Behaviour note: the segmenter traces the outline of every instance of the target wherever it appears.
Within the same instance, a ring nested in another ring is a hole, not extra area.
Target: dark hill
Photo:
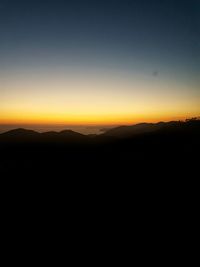
[[[0,135],[0,171],[13,172],[29,169],[28,175],[32,175],[33,171],[37,176],[41,169],[45,177],[54,173],[54,177],[58,177],[58,173],[64,179],[72,179],[73,175],[81,171],[81,178],[86,176],[94,178],[99,174],[104,180],[109,174],[109,179],[113,179],[120,175],[121,179],[128,179],[132,181],[139,181],[141,175],[145,174],[146,179],[150,179],[150,173],[157,174],[161,180],[167,172],[169,178],[174,175],[172,168],[176,168],[179,172],[188,170],[189,176],[198,165],[200,146],[200,120],[190,120],[192,121],[180,122],[158,123],[154,124],[144,123],[138,125],[117,127],[100,135],[84,135],[68,130],[57,132],[38,133],[30,130],[20,129],[9,131]]]
[[[58,133],[59,135],[60,136],[68,138],[83,138],[81,139],[86,138],[86,135],[84,135],[80,133],[75,132],[71,130],[64,130]]]
[[[0,141],[4,142],[5,141],[29,141],[33,140],[38,141],[43,141],[47,140],[52,141],[59,140],[64,142],[69,141],[79,141],[94,140],[98,141],[99,140],[103,140],[107,141],[116,140],[116,138],[124,139],[129,138],[127,139],[133,138],[136,136],[143,136],[143,134],[169,134],[169,133],[173,134],[190,133],[195,134],[199,134],[200,124],[200,120],[189,120],[184,122],[178,121],[165,122],[153,123],[142,123],[130,126],[121,126],[114,128],[108,130],[102,134],[98,135],[84,135],[80,133],[75,132],[71,130],[64,130],[59,132],[53,131],[39,133],[35,131],[21,128],[16,129],[0,134]]]
[[[151,132],[156,130],[162,127],[165,124],[162,122],[154,124],[152,123],[142,123],[130,126],[122,126],[107,130],[105,133],[102,134],[105,136],[110,136],[123,138],[130,137],[137,134],[143,134],[141,133]]]
[[[17,128],[1,134],[1,136],[12,137],[16,136],[20,137],[31,136],[37,136],[39,133],[35,131],[31,130],[29,130],[21,128]]]
[[[40,135],[38,132],[32,130],[22,129],[24,128],[19,128],[17,129],[11,130],[7,132],[0,134],[0,142],[3,143],[13,143],[30,142],[34,142],[39,139]]]
[[[161,134],[162,133],[172,133],[177,134],[183,132],[190,132],[192,133],[198,131],[200,122],[200,120],[189,120],[185,122],[181,121],[162,122],[156,123],[142,123],[130,126],[122,126],[118,127],[108,130],[104,133],[102,135],[106,136],[122,138],[128,138],[143,134],[151,133],[155,133],[157,132]]]
[[[3,144],[7,144],[5,143],[11,144],[15,144],[13,143],[19,144],[26,143],[36,143],[43,144],[49,143],[53,144],[62,143],[78,143],[76,144],[84,143],[89,137],[85,135],[75,132],[71,130],[66,130],[59,132],[52,131],[40,133],[32,130],[28,130],[20,128],[18,129],[10,130],[10,131],[0,134],[0,143]]]

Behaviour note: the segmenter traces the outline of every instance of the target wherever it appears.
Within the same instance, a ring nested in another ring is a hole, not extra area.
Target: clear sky
[[[15,123],[30,123],[99,124],[129,124],[144,121],[154,121],[178,119],[200,115],[200,1],[196,0],[82,0],[28,0],[0,0],[0,124]]]

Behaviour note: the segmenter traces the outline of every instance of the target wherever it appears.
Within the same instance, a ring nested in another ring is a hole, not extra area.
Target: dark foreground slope
[[[91,228],[95,221],[99,223],[94,232],[99,232],[102,236],[102,224],[110,233],[110,229],[115,229],[113,235],[118,239],[118,228],[129,237],[132,231],[138,235],[141,243],[141,232],[146,239],[151,232],[150,245],[155,238],[156,231],[160,239],[160,233],[164,233],[170,239],[177,235],[177,228],[180,233],[178,240],[182,240],[186,228],[183,224],[187,218],[195,220],[194,214],[198,214],[199,180],[200,121],[192,121],[186,123],[167,126],[161,129],[121,138],[103,135],[99,136],[85,136],[69,131],[58,133],[53,132],[42,134],[20,129],[0,135],[0,184],[3,206],[7,213],[6,219],[13,213],[13,218],[8,220],[11,224],[10,229],[19,217],[23,218],[26,225],[28,213],[31,222],[34,218],[34,214],[40,218],[34,225],[40,223],[43,216],[49,214],[49,218],[44,227],[58,220],[59,227],[55,228],[60,230],[60,223],[66,224],[61,229],[81,229],[86,233],[85,229]],[[72,227],[67,228],[67,224],[71,219]]]
[[[192,120],[185,122],[176,122],[156,124],[142,124],[128,128],[124,127],[113,129],[99,136],[87,136],[68,130],[59,133],[55,132],[39,133],[33,131],[22,129],[16,129],[0,135],[0,150],[1,148],[0,162],[1,174],[8,175],[12,173],[16,175],[25,173],[27,177],[32,175],[46,177],[53,175],[56,177],[71,178],[75,176],[95,178],[100,175],[104,179],[117,179],[117,175],[120,175],[122,179],[132,178],[139,179],[143,174],[146,178],[151,175],[160,176],[168,175],[173,176],[173,169],[178,173],[187,173],[192,176],[199,163],[200,135],[200,120]]]

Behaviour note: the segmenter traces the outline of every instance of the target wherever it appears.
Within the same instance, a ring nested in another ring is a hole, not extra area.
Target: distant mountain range
[[[163,122],[155,123],[141,123],[130,126],[121,126],[110,129],[108,129],[103,133],[99,135],[84,135],[71,130],[65,130],[58,132],[52,131],[41,133],[37,132],[33,130],[29,130],[21,128],[16,129],[0,134],[0,141],[7,141],[5,142],[14,141],[39,141],[43,142],[47,141],[51,142],[55,141],[59,142],[63,142],[67,141],[72,142],[84,141],[92,139],[98,140],[104,138],[104,139],[109,138],[129,138],[145,134],[160,133],[170,133],[193,132],[200,133],[200,119],[193,119],[184,122],[180,121]]]
[[[141,134],[150,132],[155,131],[162,128],[166,123],[162,122],[160,122],[155,124],[151,123],[140,123],[135,125],[129,126],[121,126],[107,130],[108,131],[105,131],[103,135],[107,136],[118,137],[130,137],[137,134]]]
[[[156,173],[159,178],[158,185],[162,179],[163,184],[174,176],[174,167],[177,173],[176,177],[180,177],[181,181],[180,170],[185,174],[188,169],[188,180],[192,177],[198,177],[191,172],[198,173],[200,144],[200,120],[191,120],[182,122],[177,121],[153,123],[142,123],[130,126],[124,126],[108,129],[103,133],[99,135],[84,135],[70,130],[66,130],[59,132],[52,131],[41,133],[36,131],[19,128],[0,134],[0,173],[4,172],[4,180],[11,172],[11,176],[16,178],[18,173],[20,178],[23,173],[26,179],[33,175],[35,179],[39,179],[42,172],[42,177],[48,179],[53,175],[53,184],[58,179],[63,179],[67,182],[72,181],[76,182],[75,175],[77,175],[82,184],[87,183],[88,176],[91,179],[89,184],[92,185],[94,181],[98,181],[97,188],[103,179],[105,188],[109,182],[112,188],[116,183],[120,186],[123,181],[130,181],[134,183],[141,181],[143,189],[144,183],[140,176],[144,174],[146,183],[154,185],[154,180],[150,179],[150,172],[154,178]],[[99,180],[95,180],[98,175],[102,178]],[[167,180],[163,178],[167,172]]]
[[[86,139],[89,138],[85,135],[75,132],[71,130],[64,130],[60,132],[51,131],[47,132],[40,133],[33,130],[29,130],[21,128],[17,128],[19,129],[14,129],[4,133],[0,134],[0,141],[7,142],[78,142]]]
[[[190,120],[184,121],[157,122],[159,123],[140,123],[135,125],[129,126],[122,126],[111,129],[106,131],[103,135],[121,138],[133,137],[133,136],[147,133],[151,133],[158,132],[156,133],[173,132],[190,131],[194,131],[198,129],[200,125],[200,120],[194,119]]]

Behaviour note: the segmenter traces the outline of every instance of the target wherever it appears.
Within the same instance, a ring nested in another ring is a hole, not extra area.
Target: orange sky
[[[40,123],[45,124],[68,124],[72,125],[107,124],[131,124],[143,121],[149,122],[164,121],[175,119],[183,119],[200,115],[200,97],[197,93],[197,85],[178,82],[172,79],[167,79],[163,77],[157,77],[136,75],[132,75],[118,72],[114,73],[98,72],[69,72],[63,71],[48,73],[50,72],[32,72],[20,71],[22,72],[6,73],[1,78],[1,86],[0,124],[15,124],[19,123],[28,124]]]

